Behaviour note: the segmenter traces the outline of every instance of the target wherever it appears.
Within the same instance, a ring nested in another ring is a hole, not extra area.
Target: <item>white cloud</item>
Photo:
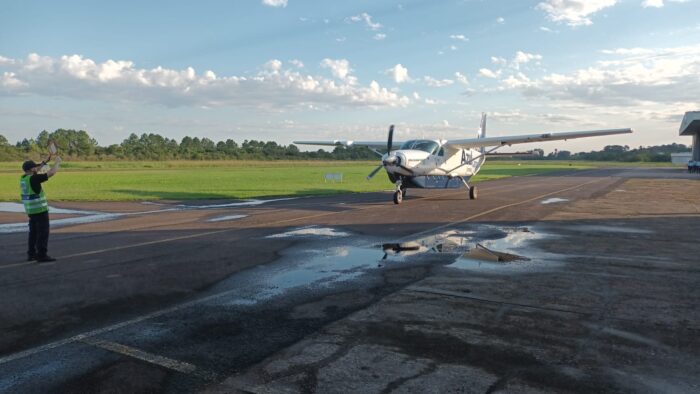
[[[500,70],[495,72],[492,70],[485,68],[481,68],[479,71],[479,75],[484,76],[482,77],[492,78],[494,79],[499,77],[500,73]]]
[[[502,17],[498,17],[496,21],[500,24],[504,23],[505,21],[506,20]]]
[[[455,83],[454,82],[454,81],[449,79],[445,79],[439,80],[434,78],[430,76],[424,76],[423,79],[426,85],[430,87],[442,87],[449,86]]]
[[[373,38],[375,40],[384,40],[386,38],[386,34],[381,33],[377,33]]]
[[[542,59],[542,56],[538,54],[533,54],[520,51],[517,51],[512,63],[512,67],[516,69],[520,69],[520,65],[528,63],[532,61],[538,61]]]
[[[367,86],[358,86],[356,78],[350,75],[349,63],[343,59],[335,61],[328,59],[327,65],[341,81],[305,74],[284,68],[281,61],[274,59],[265,63],[259,72],[249,76],[218,76],[212,71],[198,73],[191,67],[180,70],[158,67],[151,69],[137,68],[132,61],[116,61],[110,60],[100,63],[78,55],[54,57],[31,54],[24,59],[9,59],[0,65],[0,96],[31,95],[49,97],[64,97],[78,99],[158,104],[170,107],[188,106],[197,107],[222,107],[226,106],[276,110],[313,107],[320,108],[351,106],[377,107],[384,106],[405,106],[410,103],[410,99],[380,86],[377,82],[373,81]]]
[[[14,63],[14,59],[7,58],[2,56],[0,56],[0,66],[11,65],[15,64]]]
[[[554,22],[565,23],[570,26],[583,26],[593,24],[589,16],[605,8],[610,7],[616,4],[618,0],[546,0],[538,4],[536,8],[546,13],[548,18]]]
[[[468,81],[467,77],[459,72],[455,72],[455,77],[458,82],[463,85],[469,85],[469,81]]]
[[[594,65],[566,74],[553,73],[536,80],[530,80],[525,77],[503,80],[505,86],[522,89],[527,96],[540,96],[558,100],[564,100],[599,106],[617,105],[623,107],[654,103],[658,105],[671,105],[679,102],[678,112],[688,104],[695,107],[700,106],[700,98],[697,94],[700,88],[700,45],[682,47],[662,48],[620,48],[603,52],[612,58],[596,62]]]
[[[288,0],[262,0],[262,4],[267,6],[274,7],[286,7],[288,3]]]
[[[297,59],[294,59],[289,61],[289,63],[293,65],[293,66],[298,68],[302,68],[305,66],[303,62]]]
[[[655,8],[659,8],[664,7],[666,1],[668,2],[683,3],[690,1],[691,0],[645,0],[641,3],[644,8],[648,8],[650,7]]]
[[[552,33],[555,31],[547,27],[541,26],[540,25],[539,30],[542,31],[550,33]]]
[[[372,16],[365,12],[362,13],[345,19],[350,22],[364,22],[367,27],[371,30],[375,31],[381,29],[383,25],[372,20]]]
[[[396,65],[385,72],[390,75],[391,75],[396,83],[410,82],[410,78],[408,74],[408,69],[400,64],[396,64]]]
[[[282,67],[282,63],[281,61],[276,59],[272,59],[264,64],[264,68],[273,72],[278,72],[280,71]]]
[[[450,35],[450,37],[451,39],[460,41],[464,42],[468,42],[469,40],[466,36],[461,34],[456,34],[458,35]]]
[[[501,66],[505,66],[507,64],[507,60],[504,58],[500,57],[496,57],[492,56],[491,58],[491,62],[494,64]]]
[[[349,61],[345,59],[332,59],[326,58],[322,60],[320,65],[324,68],[330,68],[331,72],[336,78],[345,79],[347,78],[351,70],[350,69]]]

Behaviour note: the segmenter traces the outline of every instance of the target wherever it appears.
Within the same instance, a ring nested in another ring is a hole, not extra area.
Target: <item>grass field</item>
[[[393,187],[385,173],[380,172],[369,183],[364,177],[376,166],[376,162],[294,161],[167,161],[163,162],[76,162],[64,163],[60,172],[46,184],[45,188],[49,201],[111,201],[209,199],[237,199],[288,196],[321,195],[354,192],[365,192],[389,189]],[[487,163],[473,181],[477,182],[490,179],[543,173],[568,169],[582,169],[594,167],[594,163],[564,162],[525,162],[521,163],[492,161]],[[5,162],[0,164],[0,201],[17,201],[19,196],[18,184],[20,163]],[[343,173],[343,183],[324,182],[325,173]]]

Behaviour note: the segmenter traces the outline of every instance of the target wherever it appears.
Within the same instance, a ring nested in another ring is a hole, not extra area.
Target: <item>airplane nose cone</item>
[[[401,157],[397,155],[393,154],[384,158],[382,162],[385,166],[390,165],[400,165],[401,163]]]

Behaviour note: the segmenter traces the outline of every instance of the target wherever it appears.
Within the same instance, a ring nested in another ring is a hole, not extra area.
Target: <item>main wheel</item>
[[[473,200],[477,199],[478,195],[478,191],[476,187],[477,186],[471,186],[469,189],[469,197],[472,201]]]
[[[407,188],[403,187],[405,188],[401,188],[402,199],[403,198],[405,198],[407,192]]]
[[[402,202],[403,196],[401,191],[396,191],[394,194],[393,199],[395,204],[399,204]]]

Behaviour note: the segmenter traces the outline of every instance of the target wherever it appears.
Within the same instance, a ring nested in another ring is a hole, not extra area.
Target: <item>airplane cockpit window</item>
[[[440,146],[437,142],[429,140],[410,140],[405,142],[401,145],[400,149],[407,149],[420,150],[428,153],[432,155],[436,154],[436,153]]]

